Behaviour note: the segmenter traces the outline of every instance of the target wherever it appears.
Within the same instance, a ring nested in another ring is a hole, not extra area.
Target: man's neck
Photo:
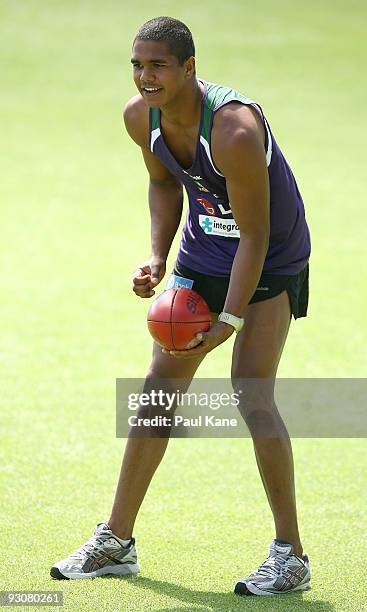
[[[201,117],[201,104],[204,91],[202,86],[197,79],[193,79],[191,87],[189,87],[184,91],[180,95],[179,99],[174,101],[171,105],[167,105],[161,108],[161,114],[166,122],[178,128],[190,128],[196,126]]]

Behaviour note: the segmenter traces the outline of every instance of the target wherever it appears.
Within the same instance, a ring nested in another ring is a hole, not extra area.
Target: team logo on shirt
[[[205,215],[199,215],[199,223],[201,227],[205,234],[211,235],[215,235],[230,238],[240,238],[240,232],[239,228],[234,219],[225,219],[218,217],[209,217]]]
[[[211,214],[209,215],[214,215],[215,213],[215,208],[213,204],[206,199],[204,198],[197,198],[197,201],[203,206],[207,213]]]
[[[211,195],[216,198],[220,198],[219,197],[216,193],[212,193],[210,191],[203,183],[204,178],[199,175],[194,175],[183,169],[182,168],[182,172],[189,177],[193,181],[195,185],[198,190],[207,193],[211,193]]]

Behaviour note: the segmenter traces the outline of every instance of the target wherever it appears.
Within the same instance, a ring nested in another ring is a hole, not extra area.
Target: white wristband
[[[240,332],[244,324],[244,319],[236,316],[229,313],[223,312],[221,312],[218,317],[218,321],[224,322],[230,325],[235,329],[236,333]]]

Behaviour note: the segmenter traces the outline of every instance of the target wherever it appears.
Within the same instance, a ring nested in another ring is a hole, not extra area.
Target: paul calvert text
[[[180,425],[186,427],[238,427],[238,420],[235,418],[220,418],[213,415],[200,415],[196,417],[190,418],[179,415],[175,415],[172,417],[157,415],[151,418],[140,418],[136,415],[131,415],[128,420],[129,427],[168,427],[172,426],[176,427]]]

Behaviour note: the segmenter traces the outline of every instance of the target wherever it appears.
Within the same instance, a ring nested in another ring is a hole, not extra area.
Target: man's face
[[[181,66],[175,56],[171,54],[167,44],[163,42],[151,41],[136,39],[134,43],[132,52],[133,76],[136,86],[148,105],[152,107],[162,107],[175,99],[179,94],[183,86],[192,75],[191,65],[194,61],[189,59]]]

